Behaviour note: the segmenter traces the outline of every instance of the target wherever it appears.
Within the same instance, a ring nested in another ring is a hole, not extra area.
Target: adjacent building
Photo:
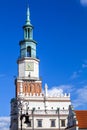
[[[74,110],[72,106],[70,104],[69,109],[68,121],[66,130],[87,130],[87,110]]]

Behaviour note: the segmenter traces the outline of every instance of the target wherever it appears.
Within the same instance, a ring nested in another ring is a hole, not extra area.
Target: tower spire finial
[[[26,24],[30,25],[31,24],[30,21],[30,13],[29,6],[29,2],[27,0],[27,13]]]

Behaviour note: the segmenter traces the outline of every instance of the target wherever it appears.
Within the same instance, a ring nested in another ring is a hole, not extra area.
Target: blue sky
[[[38,42],[37,49],[37,55],[40,59],[40,76],[42,77],[43,85],[43,90],[44,88],[44,84],[47,83],[49,88],[52,93],[54,92],[54,88],[58,89],[61,88],[65,91],[63,92],[71,93],[71,100],[74,105],[75,109],[87,109],[87,53],[87,0],[30,0],[29,2],[31,17],[31,22],[34,26],[34,39]],[[0,109],[0,117],[6,117],[10,115],[10,99],[14,97],[15,97],[14,75],[15,76],[17,76],[17,64],[16,62],[19,55],[19,41],[23,39],[23,32],[22,27],[25,23],[26,15],[26,0],[14,0],[16,1],[8,0],[0,1],[0,57],[0,62],[1,60],[0,69],[0,100],[1,104]]]

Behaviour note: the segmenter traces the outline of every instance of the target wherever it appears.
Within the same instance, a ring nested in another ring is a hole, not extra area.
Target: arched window
[[[24,35],[26,39],[27,37],[27,29],[25,29],[25,34]]]
[[[28,27],[28,38],[30,38],[30,29]]]
[[[27,57],[31,57],[31,47],[29,45],[27,48]]]

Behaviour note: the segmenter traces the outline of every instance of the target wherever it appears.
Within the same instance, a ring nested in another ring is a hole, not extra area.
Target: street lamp
[[[34,130],[34,114],[33,116],[35,109],[34,107],[32,110],[32,129]]]
[[[25,122],[23,123],[30,124],[30,122],[28,112],[25,113],[27,114],[22,114],[22,107],[21,109],[21,113],[20,117],[21,123],[21,130],[22,130],[22,121],[25,116]]]
[[[58,126],[59,130],[60,130],[60,118],[59,113],[60,109],[58,108],[57,107],[56,113],[58,113],[58,123],[59,121]]]

